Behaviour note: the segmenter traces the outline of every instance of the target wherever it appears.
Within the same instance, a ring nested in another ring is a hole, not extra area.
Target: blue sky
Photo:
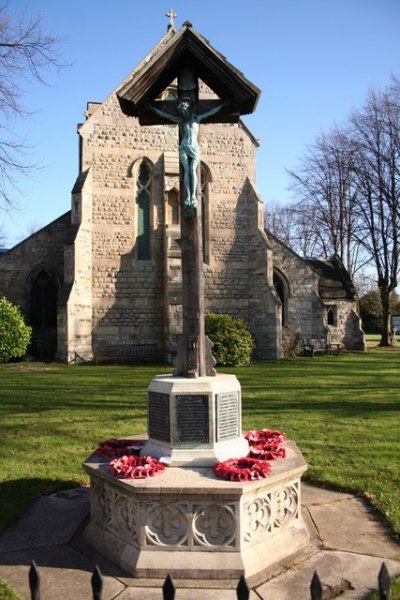
[[[177,14],[176,24],[179,29],[186,20],[250,80],[262,90],[256,113],[243,119],[260,143],[257,162],[257,185],[264,201],[287,202],[291,200],[286,169],[295,169],[309,144],[323,131],[344,120],[351,110],[361,106],[370,87],[382,88],[388,84],[392,73],[400,75],[400,0],[246,0],[113,0],[9,0],[8,12],[41,14],[45,30],[63,40],[61,50],[63,62],[71,64],[60,75],[48,74],[49,86],[29,85],[24,104],[35,113],[15,126],[32,147],[30,158],[41,165],[30,177],[19,182],[21,194],[15,198],[20,207],[8,216],[0,213],[9,246],[25,237],[30,228],[42,226],[69,210],[71,190],[78,173],[78,140],[76,124],[83,121],[87,101],[103,101],[167,31],[168,18],[164,14],[172,7]]]

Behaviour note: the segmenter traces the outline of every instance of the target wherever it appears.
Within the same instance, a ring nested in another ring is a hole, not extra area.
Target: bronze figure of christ
[[[182,98],[177,101],[175,108],[177,116],[168,113],[155,107],[151,103],[146,107],[151,110],[163,118],[179,125],[180,136],[179,155],[180,163],[183,169],[183,205],[190,209],[196,209],[197,205],[197,171],[200,160],[200,149],[198,140],[199,128],[199,124],[206,119],[220,111],[224,104],[223,102],[210,110],[199,114],[195,111],[193,101],[189,98]]]

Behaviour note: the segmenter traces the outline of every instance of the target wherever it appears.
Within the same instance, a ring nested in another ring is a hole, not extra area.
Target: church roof
[[[318,283],[318,291],[320,298],[326,301],[343,300],[353,300],[358,296],[351,278],[348,272],[339,258],[335,255],[329,259],[310,257],[303,257],[298,254],[291,248],[265,227],[266,235],[276,243],[282,246],[289,252],[300,260],[304,262],[316,272],[319,278]]]
[[[190,23],[186,22],[182,28],[159,44],[149,57],[132,73],[132,77],[120,88],[117,95],[123,112],[130,116],[139,116],[141,123],[146,125],[151,119],[149,112],[144,109],[144,105],[158,97],[177,76],[178,72],[187,66],[194,70],[198,78],[211,88],[222,100],[231,100],[233,104],[229,108],[221,110],[218,114],[218,121],[236,122],[240,115],[254,112],[261,91],[248,80],[217,51],[194,29]]]
[[[318,273],[320,277],[318,285],[319,296],[325,300],[338,300],[342,299],[349,300],[354,300],[356,297],[356,291],[349,274],[341,262],[336,256],[329,259],[305,258],[304,260]]]

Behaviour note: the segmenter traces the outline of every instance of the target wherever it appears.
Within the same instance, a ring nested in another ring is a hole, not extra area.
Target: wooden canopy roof
[[[219,53],[194,29],[190,23],[186,22],[181,29],[177,32],[139,69],[133,73],[132,78],[123,85],[117,94],[122,111],[129,116],[139,117],[141,124],[149,124],[153,122],[154,116],[145,107],[147,103],[154,101],[183,70],[189,68],[223,101],[229,100],[229,107],[221,110],[215,120],[219,122],[223,121],[236,122],[242,114],[252,113],[255,109],[260,94],[260,90],[248,80]],[[210,117],[209,122],[214,121]]]
[[[353,301],[356,297],[356,291],[353,283],[347,271],[338,257],[334,256],[330,259],[305,258],[306,262],[318,273],[320,277],[318,285],[319,296],[326,301],[344,299]]]

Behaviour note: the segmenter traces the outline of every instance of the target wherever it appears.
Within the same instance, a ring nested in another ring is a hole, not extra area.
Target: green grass
[[[390,593],[390,600],[400,600],[400,579],[398,578],[394,580],[393,580],[391,584]],[[369,600],[380,600],[380,597],[379,592],[373,592],[370,597],[369,595]]]
[[[298,444],[308,463],[307,479],[316,484],[361,494],[370,499],[396,532],[400,534],[400,434],[399,422],[400,388],[400,350],[373,348],[367,353],[347,354],[260,363],[245,368],[219,370],[236,374],[242,385],[243,407],[243,429],[271,427],[281,429]],[[151,366],[108,366],[102,367],[28,364],[0,365],[0,527],[4,527],[21,514],[38,495],[87,482],[80,464],[96,447],[99,442],[111,437],[138,434],[146,431],[146,387],[155,374],[171,371],[169,367]]]

